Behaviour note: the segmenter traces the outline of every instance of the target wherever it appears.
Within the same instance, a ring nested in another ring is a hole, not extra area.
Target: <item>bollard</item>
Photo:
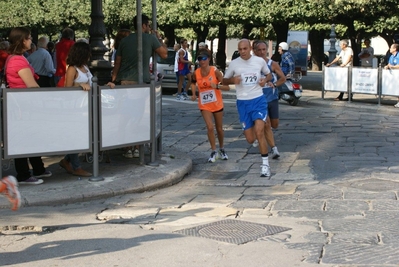
[[[155,82],[155,75],[153,74],[151,75],[150,92],[150,111],[151,109],[150,116],[150,121],[151,125],[150,130],[151,153],[151,159],[149,163],[146,165],[155,166],[155,167],[159,166],[159,164],[156,160],[157,147],[156,132],[156,109]]]
[[[105,180],[103,179],[105,178],[97,176],[99,175],[99,124],[98,126],[99,118],[99,94],[98,83],[97,85],[98,80],[97,77],[93,77],[92,80],[93,81],[91,90],[92,102],[92,106],[93,120],[92,124],[93,134],[93,177],[89,178],[89,181],[94,182],[101,181]]]

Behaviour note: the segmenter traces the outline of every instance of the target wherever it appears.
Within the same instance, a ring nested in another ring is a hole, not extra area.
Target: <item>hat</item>
[[[285,42],[281,42],[279,45],[280,48],[281,46],[282,50],[284,50],[288,51],[289,49],[289,47],[287,43]]]
[[[197,45],[200,47],[205,47],[206,46],[204,42],[201,42]]]

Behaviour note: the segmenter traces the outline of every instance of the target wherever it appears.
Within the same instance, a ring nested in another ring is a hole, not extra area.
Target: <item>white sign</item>
[[[348,90],[348,68],[336,67],[326,67],[324,70],[324,90],[329,91],[347,92]]]
[[[352,92],[355,93],[374,94],[378,94],[378,69],[364,68],[352,68]]]
[[[384,95],[399,96],[399,89],[397,85],[399,80],[399,70],[392,70],[388,69],[388,70],[383,69],[382,72],[382,95]]]

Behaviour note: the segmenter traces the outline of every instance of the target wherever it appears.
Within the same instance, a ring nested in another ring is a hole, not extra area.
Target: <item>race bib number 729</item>
[[[257,73],[243,73],[242,75],[241,73],[242,85],[247,86],[252,85],[250,86],[257,84],[257,80],[258,76]]]

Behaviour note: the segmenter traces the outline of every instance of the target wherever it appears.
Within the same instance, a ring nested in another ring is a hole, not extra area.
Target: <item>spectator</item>
[[[6,63],[6,71],[7,81],[11,89],[12,88],[38,88],[39,86],[36,81],[37,75],[35,75],[34,70],[30,65],[27,59],[23,55],[31,46],[32,40],[30,31],[24,27],[17,27],[11,30],[9,38],[10,45],[9,49],[10,55]],[[17,179],[20,184],[30,184],[34,185],[43,183],[42,178],[49,177],[53,174],[44,168],[43,162],[40,156],[38,157],[30,157],[29,161],[33,169],[33,175],[30,174],[28,162],[28,158],[20,158],[14,159],[15,167],[17,174]]]
[[[348,46],[349,43],[348,40],[341,40],[340,43],[341,51],[339,55],[337,55],[335,59],[330,63],[326,64],[327,68],[328,67],[337,62],[338,62],[339,58],[342,61],[340,65],[342,67],[349,67],[352,65],[353,57],[353,50],[349,47]],[[341,92],[338,97],[334,99],[336,101],[347,100],[349,99],[343,99],[344,92]]]
[[[73,30],[69,28],[65,28],[62,32],[61,39],[55,46],[56,62],[56,68],[55,79],[56,85],[61,78],[61,77],[65,76],[66,70],[66,59],[70,49],[75,42],[74,39],[74,34]]]
[[[139,79],[138,74],[138,61],[137,40],[138,36],[137,33],[132,33],[121,40],[121,42],[117,50],[117,54],[115,60],[112,75],[112,83],[119,82],[123,85],[137,84]],[[167,49],[163,42],[158,32],[154,29],[155,36],[151,34],[151,28],[149,18],[143,14],[142,17],[142,29],[143,33],[142,35],[143,49],[142,54],[143,72],[143,83],[150,83],[150,71],[149,65],[151,57],[154,51],[162,58],[167,58]],[[134,18],[134,27],[137,31],[137,15]]]
[[[9,42],[7,41],[1,41],[0,44],[0,80],[1,80],[4,74],[4,67],[6,60],[9,55],[7,51],[9,47]]]
[[[70,49],[67,58],[66,63],[68,66],[65,77],[65,87],[81,87],[85,91],[89,91],[91,87],[92,81],[92,75],[87,65],[91,56],[89,43],[84,42],[76,42]],[[89,177],[93,174],[82,169],[80,163],[79,159],[78,154],[68,154],[60,161],[59,165],[63,168],[69,173],[76,176]]]
[[[292,76],[295,72],[295,63],[294,59],[292,55],[289,51],[289,47],[287,43],[285,42],[281,42],[279,45],[278,51],[281,56],[281,60],[280,65],[282,71],[286,77],[287,78],[291,78],[291,74]]]
[[[116,57],[117,50],[120,44],[121,40],[125,37],[129,36],[131,34],[131,30],[127,29],[120,29],[117,33],[115,37],[113,47],[112,62],[114,62]]]
[[[391,55],[389,59],[388,64],[383,68],[386,69],[399,69],[399,44],[397,43],[395,43],[390,46],[390,53]],[[395,108],[399,108],[399,97],[398,99],[398,103],[394,105]]]
[[[364,67],[372,67],[372,63],[374,55],[374,51],[373,47],[370,46],[370,41],[369,39],[365,39],[364,42],[365,48],[363,48],[361,52],[358,55],[361,60],[361,66]]]
[[[34,68],[35,72],[39,77],[37,81],[40,87],[49,87],[53,86],[53,82],[51,81],[55,72],[53,61],[50,54],[47,50],[47,46],[49,41],[47,37],[44,36],[39,38],[38,43],[38,49],[34,52],[27,58],[32,67]]]

